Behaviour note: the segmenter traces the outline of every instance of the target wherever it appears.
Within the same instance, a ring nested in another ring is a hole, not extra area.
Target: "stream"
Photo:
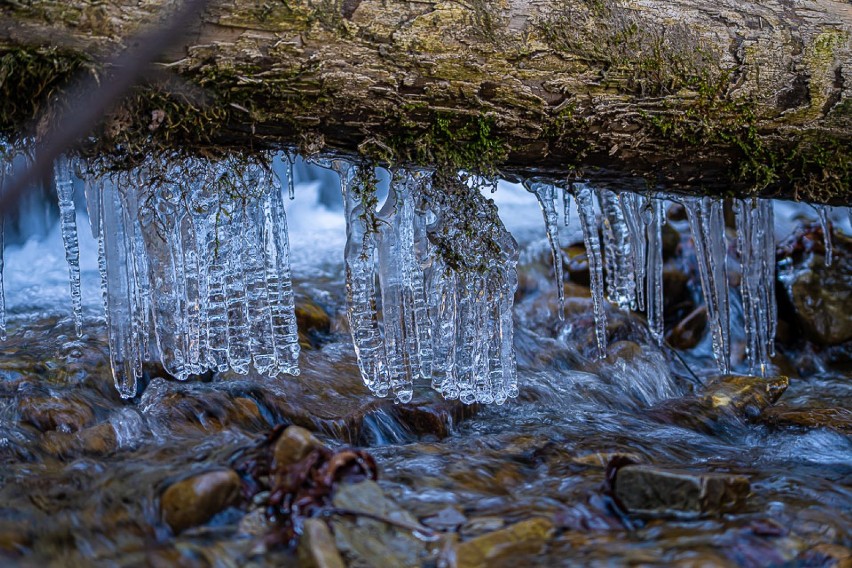
[[[501,405],[464,405],[416,385],[410,403],[376,398],[362,383],[348,327],[343,256],[346,229],[336,174],[299,162],[294,200],[284,200],[289,230],[290,259],[301,350],[298,376],[209,372],[181,383],[169,376],[161,364],[147,361],[134,397],[122,398],[113,386],[95,239],[89,230],[81,191],[76,191],[84,333],[76,337],[68,292],[68,275],[53,198],[34,199],[6,229],[5,275],[8,339],[0,344],[0,561],[5,566],[251,566],[305,565],[296,548],[271,542],[256,494],[219,508],[204,521],[177,531],[163,520],[163,492],[178,480],[218,468],[237,468],[240,457],[280,423],[303,426],[334,451],[353,445],[374,456],[383,497],[429,534],[375,522],[349,541],[342,530],[334,530],[337,545],[350,565],[567,566],[848,566],[852,559],[852,372],[850,340],[826,347],[806,340],[781,306],[778,351],[769,375],[718,381],[710,333],[689,324],[701,318],[700,277],[684,208],[667,201],[667,226],[663,233],[666,343],[659,347],[643,318],[606,302],[607,356],[599,360],[588,264],[575,206],[558,240],[565,271],[565,319],[555,318],[559,303],[541,209],[533,193],[502,181],[493,197],[504,223],[520,245],[514,311],[514,347],[519,395]],[[676,492],[670,478],[650,476],[642,512],[623,505],[633,498],[606,484],[619,459],[689,476],[746,477],[750,488],[733,504],[671,502],[649,513],[655,493]],[[818,217],[809,206],[775,202],[776,243],[806,226],[819,231]],[[848,295],[852,257],[848,213],[836,209],[833,269]],[[747,374],[741,300],[731,295],[731,349],[735,373]],[[728,279],[742,276],[730,265]]]

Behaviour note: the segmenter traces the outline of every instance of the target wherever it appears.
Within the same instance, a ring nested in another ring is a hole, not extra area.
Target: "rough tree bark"
[[[392,163],[414,162],[475,169],[510,176],[578,177],[615,188],[735,195],[768,195],[850,205],[852,194],[852,4],[829,0],[461,0],[212,0],[201,22],[163,56],[159,70],[104,121],[89,147],[131,160],[150,151],[177,148],[205,151],[223,147],[258,148],[296,143],[302,151],[335,150]],[[40,129],[64,81],[80,66],[104,75],[96,61],[125,47],[124,41],[143,26],[154,25],[169,0],[4,0],[0,22],[1,127],[6,133]]]

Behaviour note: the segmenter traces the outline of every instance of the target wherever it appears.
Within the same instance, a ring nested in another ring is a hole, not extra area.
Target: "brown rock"
[[[819,544],[808,550],[801,553],[797,559],[803,566],[815,566],[837,568],[852,568],[852,550],[843,546],[839,545],[823,543]]]
[[[45,432],[42,444],[44,450],[56,456],[66,456],[82,454],[97,456],[107,455],[115,451],[118,447],[118,442],[114,428],[109,422],[105,422],[82,430],[73,434],[57,431],[51,431]]]
[[[345,565],[337,549],[332,535],[326,523],[319,519],[311,518],[304,521],[303,533],[299,545],[298,552],[299,564],[301,568],[345,568]]]
[[[554,532],[554,524],[548,519],[539,517],[519,522],[502,529],[482,535],[457,545],[455,550],[456,564],[457,568],[475,568],[492,566],[509,556],[521,554],[534,554],[540,551],[542,547]]]
[[[321,446],[321,443],[315,438],[311,432],[304,428],[291,425],[284,430],[276,441],[273,452],[273,468],[274,470],[284,466],[290,465],[300,461],[308,455],[313,449]]]
[[[696,472],[664,469],[648,465],[628,465],[618,469],[614,484],[614,494],[629,512],[658,515],[693,516],[722,513],[735,510],[743,505],[750,491],[750,483],[746,477],[738,475]]]
[[[577,464],[587,466],[605,468],[613,459],[620,458],[628,460],[635,463],[639,463],[645,460],[639,455],[634,453],[624,452],[595,452],[573,457],[571,461]]]
[[[94,414],[90,406],[85,401],[69,398],[43,397],[27,397],[19,398],[18,408],[21,417],[21,421],[32,425],[42,432],[57,430],[64,432],[77,432],[94,420]]]
[[[233,470],[215,470],[198,474],[177,482],[168,487],[161,496],[160,506],[163,520],[177,533],[191,527],[202,524],[237,500],[241,484],[239,476]]]
[[[793,408],[782,406],[766,408],[761,414],[761,420],[771,425],[783,427],[826,428],[843,433],[852,433],[852,411],[844,408]]]
[[[707,315],[706,306],[702,305],[697,308],[690,313],[683,319],[667,334],[666,338],[670,345],[677,349],[690,349],[696,346],[702,337],[704,333],[707,323]]]

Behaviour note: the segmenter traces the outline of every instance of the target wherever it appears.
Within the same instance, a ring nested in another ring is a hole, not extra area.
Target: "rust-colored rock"
[[[311,432],[301,427],[291,425],[284,430],[275,443],[273,451],[273,471],[294,464],[302,460],[314,449],[322,445],[313,435]]]
[[[304,521],[303,531],[298,550],[299,564],[301,568],[345,568],[345,565],[337,549],[332,535],[327,525],[323,520],[312,518]]]
[[[502,529],[482,535],[459,544],[455,549],[456,563],[457,568],[483,568],[504,562],[511,556],[519,554],[534,554],[539,551],[554,532],[554,524],[548,519],[540,517],[519,522]]]
[[[94,420],[94,414],[92,408],[84,401],[72,398],[22,396],[19,400],[18,407],[22,422],[30,424],[43,432],[54,430],[65,432],[77,432]]]

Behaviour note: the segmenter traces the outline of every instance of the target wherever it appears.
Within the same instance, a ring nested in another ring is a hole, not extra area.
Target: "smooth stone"
[[[768,408],[761,413],[761,421],[773,426],[780,427],[825,428],[842,433],[852,433],[852,411],[845,408],[794,408],[782,406]]]
[[[276,441],[273,451],[273,470],[294,464],[302,460],[314,449],[321,446],[321,443],[315,438],[311,432],[304,428],[297,426],[291,425],[284,430]]]
[[[807,338],[822,345],[837,345],[852,339],[852,312],[849,308],[852,303],[852,240],[836,232],[832,234],[833,246],[833,261],[831,266],[825,266],[825,258],[821,251],[810,251],[802,256],[797,253],[791,254],[792,266],[779,273],[779,278],[783,283],[794,314]]]
[[[704,431],[714,432],[720,420],[735,418],[751,421],[758,419],[762,412],[776,402],[789,386],[789,379],[783,376],[771,377],[758,377],[734,375],[726,375],[715,378],[705,386],[703,392],[665,401],[648,410],[648,415],[664,423],[673,423]]]
[[[736,510],[743,505],[750,492],[750,482],[745,476],[728,474],[697,472],[660,468],[648,465],[628,465],[618,469],[614,483],[614,494],[629,512],[656,515],[693,516],[719,514]]]
[[[837,568],[852,568],[852,550],[844,546],[835,544],[822,543],[802,552],[797,559],[800,566],[813,566]]]
[[[90,406],[83,401],[70,398],[23,396],[19,399],[18,408],[22,422],[30,424],[42,432],[57,430],[61,432],[77,432],[94,420],[94,413]]]
[[[267,533],[271,527],[266,515],[263,507],[257,507],[252,509],[242,517],[238,525],[237,531],[239,535],[256,536],[261,536]]]
[[[304,568],[345,568],[345,565],[336,547],[334,539],[325,521],[314,518],[308,518],[304,523],[301,538],[298,549],[299,567]]]
[[[411,529],[419,527],[420,534],[429,534],[431,530],[422,526],[412,514],[384,495],[380,486],[372,481],[364,481],[354,484],[345,484],[339,487],[333,498],[334,507],[354,514],[337,516],[333,522],[333,529],[338,550],[343,554],[349,564],[375,566],[418,567],[437,552],[428,551],[425,541],[414,535]],[[392,521],[383,522],[376,517]],[[411,528],[402,528],[401,524]]]
[[[104,422],[72,434],[56,431],[46,431],[41,445],[44,450],[56,456],[67,456],[83,454],[93,456],[105,456],[117,450],[119,446],[116,431],[110,422]]]
[[[556,529],[549,519],[538,517],[516,523],[505,528],[479,536],[459,544],[455,547],[456,568],[483,568],[496,565],[501,565],[508,557],[520,554],[537,554]]]
[[[627,452],[616,452],[597,452],[576,456],[571,458],[572,462],[580,465],[604,468],[615,458],[623,458],[635,463],[639,463],[645,460],[638,454]]]
[[[215,470],[198,474],[174,483],[165,490],[161,497],[160,506],[163,520],[177,533],[191,527],[201,525],[235,501],[239,496],[241,480],[234,470]]]
[[[424,525],[433,529],[441,531],[455,531],[467,521],[467,517],[455,507],[445,507],[436,514],[426,518],[422,521]]]

